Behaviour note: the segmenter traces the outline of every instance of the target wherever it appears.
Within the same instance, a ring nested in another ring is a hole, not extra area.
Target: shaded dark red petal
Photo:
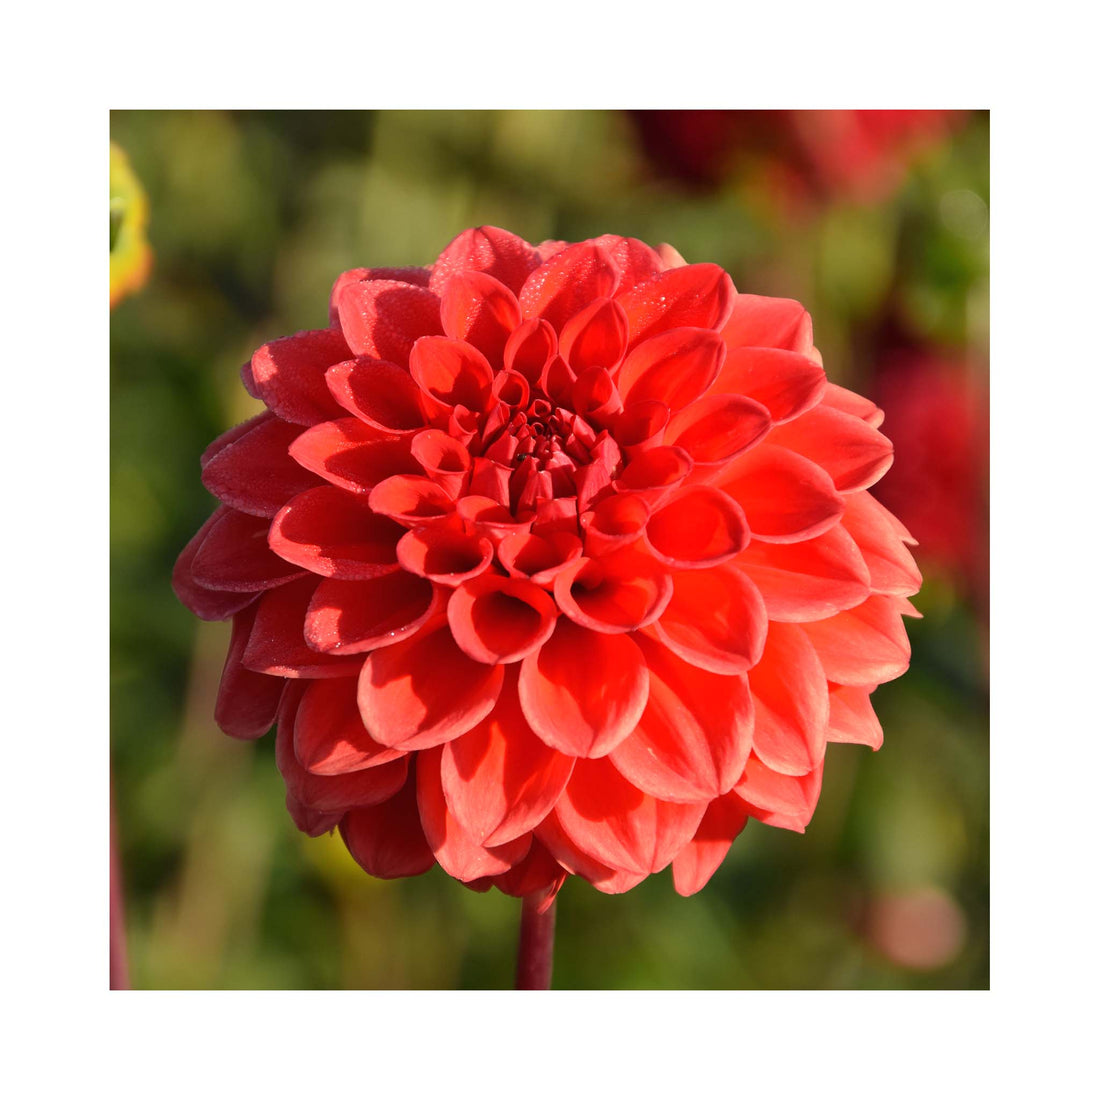
[[[799,542],[820,535],[838,522],[844,510],[844,503],[827,473],[814,463],[791,451],[765,443],[756,447],[734,460],[716,483],[741,505],[754,538],[781,543]]]
[[[422,469],[451,496],[458,496],[471,467],[470,454],[464,445],[448,433],[435,429],[427,429],[416,434],[411,440],[411,453]]]
[[[178,599],[190,610],[201,619],[212,621],[227,619],[256,599],[256,592],[216,591],[200,585],[194,580],[193,571],[194,559],[214,524],[218,522],[227,509],[223,506],[211,515],[187,544],[174,565],[172,576],[172,587]]]
[[[630,346],[634,347],[641,342],[669,329],[688,327],[712,329],[720,329],[729,317],[737,293],[728,274],[715,264],[703,263],[684,266],[662,272],[651,279],[618,295],[618,301],[626,313],[630,324]]]
[[[302,573],[268,548],[268,530],[271,523],[267,518],[251,516],[229,508],[221,508],[215,514],[203,542],[197,549],[191,564],[192,579],[198,584],[212,589],[254,593],[283,584]]]
[[[572,756],[602,756],[609,752],[632,731],[645,707],[648,691],[648,671],[642,654],[636,643],[624,634],[600,634],[583,628],[561,617],[553,635],[539,651],[525,658],[520,670],[519,695],[525,717],[533,730],[551,747]],[[600,676],[592,675],[595,668],[600,670]]]
[[[317,574],[346,580],[368,579],[398,570],[396,551],[397,541],[404,532],[402,527],[385,516],[373,513],[365,501],[339,488],[326,485],[306,492],[295,498],[274,518],[269,535],[270,546],[281,558]]]
[[[728,351],[724,366],[714,386],[715,392],[735,393],[751,398],[767,408],[773,420],[779,424],[801,415],[820,401],[826,384],[826,376],[820,364],[802,354],[770,348],[733,348]]]
[[[519,661],[540,648],[554,631],[557,618],[557,608],[548,594],[529,580],[487,573],[463,583],[452,595],[447,606],[447,615],[454,641],[469,657],[486,664],[505,664]]]
[[[454,511],[454,501],[440,485],[430,478],[416,475],[395,475],[377,484],[371,491],[368,498],[370,509],[379,518],[386,517],[404,527],[412,527],[449,516]]]
[[[721,864],[737,836],[743,831],[748,819],[744,805],[736,795],[729,794],[710,803],[693,838],[674,858],[672,863],[674,888],[681,896],[692,896],[704,887]]]
[[[441,522],[412,529],[398,543],[397,554],[403,570],[448,587],[455,587],[483,573],[490,567],[493,557],[493,545],[489,539],[476,533],[467,531],[461,522]]]
[[[342,812],[356,807],[376,805],[392,797],[405,783],[408,771],[408,757],[403,755],[374,767],[339,774],[319,775],[306,770],[299,762],[294,750],[294,731],[302,693],[296,684],[286,692],[280,708],[276,744],[276,764],[286,783],[288,792],[298,801],[312,810],[324,813]]]
[[[289,449],[301,433],[300,427],[284,422],[272,414],[266,413],[249,422],[249,430],[238,435],[234,440],[218,449],[203,467],[202,480],[206,488],[221,501],[240,511],[262,517],[272,517],[296,494],[319,484],[319,479],[290,458]]]
[[[579,849],[601,863],[630,872],[648,874],[661,871],[692,838],[704,814],[707,803],[677,803],[661,801],[643,793],[626,780],[608,759],[577,761],[573,774],[554,810],[561,828]]]
[[[433,265],[429,287],[440,296],[455,275],[472,272],[484,272],[502,283],[517,295],[529,275],[539,262],[539,256],[534,247],[520,237],[490,225],[464,231],[451,242]]]
[[[441,405],[449,407],[461,405],[472,410],[481,411],[486,409],[492,397],[493,369],[483,354],[474,347],[462,341],[440,336],[430,336],[418,340],[410,356],[410,373],[421,389],[422,393]]]
[[[559,891],[567,876],[567,872],[554,858],[543,844],[537,840],[533,840],[527,856],[508,871],[493,878],[493,884],[504,893],[514,897],[527,897],[541,894],[542,902],[536,912],[544,912]]]
[[[488,717],[467,733],[443,746],[441,770],[442,785],[450,811],[478,845],[495,846],[519,837],[539,824],[555,804],[573,770],[574,759],[547,746],[530,728],[520,706],[516,687],[517,673],[510,670],[497,705]]]
[[[829,714],[828,687],[820,660],[805,634],[799,626],[773,622],[769,626],[767,639],[761,659],[748,674],[755,712],[755,729],[752,748],[756,756],[773,771],[788,775],[804,775],[820,765],[824,758]]]
[[[873,595],[862,604],[823,621],[803,624],[802,628],[810,639],[820,658],[827,678],[834,683],[858,686],[872,686],[897,678],[908,668],[911,650],[901,617],[902,602],[894,597]]]
[[[572,317],[561,329],[560,354],[578,377],[589,368],[601,367],[611,370],[618,364],[626,348],[628,333],[627,319],[622,309],[614,300],[605,297],[597,299]]]
[[[520,374],[531,384],[537,383],[542,377],[546,368],[557,354],[558,347],[557,334],[552,325],[540,318],[533,317],[523,322],[510,336],[505,347],[503,360],[505,368]]]
[[[352,492],[364,493],[383,480],[400,473],[420,473],[420,467],[410,453],[411,439],[407,436],[392,436],[354,417],[343,417],[314,426],[299,436],[290,447],[290,454],[296,463],[334,485]]]
[[[234,619],[230,643],[219,686],[214,712],[215,721],[225,734],[242,739],[255,739],[267,732],[275,720],[285,683],[282,679],[259,674],[243,667],[242,659],[255,619],[255,608],[250,608],[237,614]]]
[[[506,872],[528,853],[533,837],[528,833],[494,847],[487,847],[480,844],[465,830],[448,808],[441,780],[441,766],[442,748],[431,748],[417,754],[417,799],[425,836],[442,868],[453,877],[464,882]]]
[[[721,674],[737,674],[745,672],[759,660],[767,629],[767,617],[762,597],[750,580],[734,566],[728,563],[703,571],[680,572],[673,575],[673,596],[661,618],[651,628],[655,635],[678,656],[694,666]]]
[[[738,556],[737,564],[760,590],[771,621],[804,622],[825,619],[838,612],[858,605],[870,595],[870,576],[857,544],[842,526],[838,525],[819,536],[792,545],[754,541]]]
[[[400,268],[357,268],[346,271],[337,277],[330,294],[329,311],[330,324],[334,327],[339,325],[338,303],[339,298],[346,286],[353,283],[380,279],[411,284],[423,287],[428,287],[431,274],[430,269],[419,267],[404,267]]]
[[[340,833],[352,857],[371,875],[385,879],[413,876],[423,873],[435,865],[435,857],[424,836],[416,796],[415,767],[410,767],[408,778],[399,792],[387,801],[375,806],[354,809],[346,814],[340,822]]]
[[[293,745],[295,757],[305,770],[319,776],[336,775],[381,765],[404,756],[401,751],[384,746],[372,739],[362,722],[357,703],[357,682],[351,678],[314,680],[305,686],[298,705],[293,727]]]
[[[770,434],[768,442],[784,446],[808,458],[828,472],[839,492],[849,493],[869,487],[881,478],[893,461],[893,445],[880,433],[862,420],[832,408],[818,406],[793,421],[778,427]]]
[[[620,278],[619,270],[606,251],[590,240],[567,247],[532,272],[518,294],[523,317],[542,317],[560,332],[567,321],[597,298],[608,297],[614,293]]]
[[[305,615],[304,635],[307,645],[321,653],[356,654],[398,642],[415,633],[434,614],[441,609],[441,601],[430,582],[406,572],[397,572],[380,577],[349,581],[325,578],[316,588]]]
[[[340,413],[325,382],[325,372],[331,366],[349,358],[351,354],[342,334],[335,328],[303,332],[265,344],[254,353],[251,362],[251,378],[261,400],[283,420],[310,426]]]
[[[753,708],[745,676],[718,675],[687,664],[661,644],[639,637],[651,676],[648,703],[636,729],[609,755],[617,770],[639,789],[661,800],[685,802],[713,799],[731,789],[742,773],[753,742]]]
[[[341,291],[337,305],[341,329],[353,354],[384,360],[403,366],[408,363],[411,349],[418,337],[442,334],[439,298],[428,289],[390,280],[372,280],[350,283]]]
[[[364,723],[374,739],[386,745],[407,750],[427,748],[444,743],[475,727],[492,709],[500,693],[504,672],[503,666],[491,666],[472,660],[455,643],[443,616],[407,640],[372,652],[365,660],[359,682],[358,703]]]

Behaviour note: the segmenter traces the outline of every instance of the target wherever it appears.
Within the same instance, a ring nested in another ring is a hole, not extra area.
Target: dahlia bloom
[[[902,525],[867,492],[893,458],[873,403],[827,382],[805,310],[797,302],[739,293],[714,263],[686,264],[673,249],[615,236],[534,246],[498,228],[463,232],[429,268],[355,269],[336,279],[328,326],[264,344],[242,370],[244,384],[268,409],[215,441],[202,457],[204,483],[222,503],[181,554],[173,579],[178,597],[201,618],[234,620],[215,718],[232,737],[257,738],[277,721],[276,752],[293,820],[313,836],[336,827],[364,870],[383,878],[420,874],[436,864],[470,887],[549,901],[570,874],[608,893],[622,892],[672,863],[675,889],[687,896],[704,886],[749,818],[802,832],[815,809],[828,742],[881,743],[870,692],[907,669],[910,651],[902,621],[920,581]]]

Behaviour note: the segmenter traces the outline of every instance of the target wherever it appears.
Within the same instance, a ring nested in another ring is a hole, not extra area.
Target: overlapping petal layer
[[[690,895],[706,884],[749,817],[783,828],[805,829],[820,791],[828,742],[882,743],[869,695],[908,666],[909,645],[901,622],[920,583],[905,530],[868,492],[893,457],[874,405],[826,381],[807,312],[797,302],[739,294],[723,269],[621,237],[534,246],[499,228],[466,231],[429,268],[359,269],[342,274],[333,289],[329,327],[272,341],[255,353],[242,378],[267,409],[208,448],[202,479],[222,504],[181,555],[173,578],[178,597],[201,618],[234,620],[215,717],[232,736],[257,737],[278,718],[277,758],[294,821],[312,835],[337,826],[356,861],[380,878],[418,874],[435,864],[469,886],[550,901],[570,874],[618,893],[671,864],[676,890]]]

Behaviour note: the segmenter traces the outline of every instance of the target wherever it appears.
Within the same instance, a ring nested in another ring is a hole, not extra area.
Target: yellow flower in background
[[[110,149],[110,304],[112,308],[123,298],[141,288],[147,280],[152,262],[152,252],[145,235],[148,218],[148,201],[124,151],[112,142]]]

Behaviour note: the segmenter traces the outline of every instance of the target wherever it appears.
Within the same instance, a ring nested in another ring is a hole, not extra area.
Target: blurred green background
[[[198,454],[218,433],[258,411],[239,383],[238,368],[264,340],[324,324],[332,280],[347,267],[428,264],[462,228],[494,223],[530,239],[580,239],[611,232],[674,245],[689,260],[721,263],[741,290],[799,298],[811,311],[829,377],[880,399],[899,456],[880,493],[917,533],[926,586],[915,602],[926,618],[912,623],[913,669],[873,697],[886,734],[883,750],[831,745],[820,806],[805,836],[751,822],[708,887],[690,900],[677,896],[668,870],[618,898],[571,880],[559,896],[555,988],[988,988],[988,730],[987,615],[988,113],[961,111],[896,141],[877,118],[860,146],[805,143],[806,127],[828,130],[838,119],[793,118],[798,112],[113,112],[110,129],[148,192],[154,267],[146,287],[111,315],[112,768],[132,985],[137,988],[510,988],[520,903],[497,892],[474,894],[435,869],[423,877],[382,883],[363,874],[335,838],[306,839],[288,818],[271,738],[240,744],[219,733],[211,716],[229,625],[200,623],[175,601],[168,582],[175,556],[215,505],[199,482]],[[848,174],[831,171],[821,158],[836,152]]]

